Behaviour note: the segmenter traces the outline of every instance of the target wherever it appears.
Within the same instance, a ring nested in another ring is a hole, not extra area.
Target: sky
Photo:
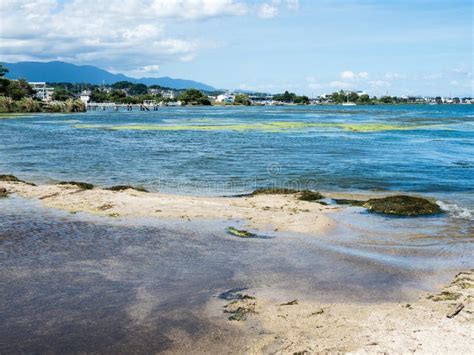
[[[287,90],[312,96],[342,90],[365,90],[371,95],[413,95],[474,96],[473,63],[473,2],[457,0],[348,0],[344,1],[334,0],[140,0],[0,0],[0,62],[59,60],[80,65],[94,65],[115,73],[122,73],[135,77],[154,77],[167,76],[200,81],[221,89],[236,89],[275,93]]]

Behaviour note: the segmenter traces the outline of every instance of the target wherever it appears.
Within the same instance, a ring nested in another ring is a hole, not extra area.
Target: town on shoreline
[[[156,85],[148,86],[144,84],[122,81],[111,84],[98,85],[85,83],[63,83],[29,82],[23,79],[11,80],[4,77],[8,69],[0,65],[0,113],[43,112],[83,112],[87,110],[92,110],[112,108],[116,110],[123,109],[130,111],[137,109],[144,111],[155,110],[159,107],[168,106],[228,106],[276,106],[299,105],[339,105],[346,106],[369,105],[418,104],[474,104],[474,99],[470,97],[455,97],[391,96],[387,95],[379,97],[371,96],[365,91],[342,90],[328,94],[323,94],[315,97],[301,96],[288,91],[280,94],[261,93],[257,92],[225,91],[221,90],[212,92],[194,89],[176,89],[163,87]]]

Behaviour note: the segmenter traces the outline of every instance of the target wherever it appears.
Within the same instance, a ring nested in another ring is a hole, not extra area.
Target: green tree
[[[56,88],[53,93],[52,98],[55,101],[65,101],[71,98],[73,98],[74,95],[68,90],[63,88]]]
[[[9,72],[8,68],[7,68],[2,64],[0,64],[0,77],[4,77],[5,74]]]
[[[35,92],[31,86],[29,85],[27,81],[23,79],[18,79],[20,80],[9,80],[7,92],[7,96],[13,99],[14,100],[19,100],[25,97],[30,97],[34,96]]]
[[[294,103],[299,104],[308,105],[310,102],[309,98],[306,96],[296,96],[294,99]]]
[[[147,93],[148,91],[147,85],[139,83],[141,84],[134,84],[129,88],[128,93],[130,95],[143,95]]]
[[[206,95],[205,95],[200,91],[196,89],[189,89],[184,91],[179,95],[178,100],[185,104],[202,105],[211,105],[211,103]]]
[[[358,103],[363,104],[368,104],[370,103],[370,99],[369,95],[365,94],[364,94],[360,96],[359,96],[357,100]]]
[[[251,104],[251,100],[250,100],[248,95],[244,94],[236,94],[234,98],[234,104],[241,105],[250,106]]]
[[[354,92],[350,92],[348,95],[348,101],[351,102],[356,102],[359,98],[358,94]]]
[[[108,93],[106,91],[99,89],[94,89],[91,94],[91,102],[101,103],[108,102],[110,101]]]

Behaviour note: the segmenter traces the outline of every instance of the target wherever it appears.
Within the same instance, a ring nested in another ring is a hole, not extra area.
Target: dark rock
[[[26,184],[33,186],[37,186],[35,184],[31,183],[25,181],[20,179],[13,175],[0,175],[0,181],[11,182],[18,182]]]
[[[298,199],[304,201],[316,201],[321,199],[325,197],[318,192],[308,190],[304,190],[299,194]]]
[[[437,214],[442,212],[441,208],[435,203],[423,198],[403,195],[399,195],[397,196],[392,196],[381,198],[370,199],[363,204],[362,206],[366,208],[371,212],[394,215],[405,216],[413,216]]]
[[[4,188],[0,188],[0,198],[3,198],[8,196],[8,191]]]
[[[94,188],[94,185],[92,184],[82,182],[72,181],[62,181],[64,182],[59,182],[58,185],[73,185],[78,187],[81,189],[86,190],[90,190]]]
[[[135,187],[128,185],[118,185],[107,188],[105,188],[105,190],[116,191],[124,191],[128,189],[131,189],[142,192],[150,192],[145,189],[145,188],[138,186],[139,187]]]

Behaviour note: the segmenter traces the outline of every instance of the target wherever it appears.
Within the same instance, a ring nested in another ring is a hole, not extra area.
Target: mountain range
[[[6,75],[7,78],[12,79],[22,78],[32,82],[62,82],[99,84],[112,84],[119,81],[128,81],[134,83],[142,83],[146,85],[158,85],[162,87],[177,89],[186,89],[193,88],[206,91],[215,91],[215,88],[206,84],[192,80],[178,79],[167,77],[151,78],[153,77],[134,78],[121,74],[114,74],[94,66],[88,65],[76,65],[59,61],[43,62],[28,62],[9,63],[0,63],[8,68],[9,72]]]

